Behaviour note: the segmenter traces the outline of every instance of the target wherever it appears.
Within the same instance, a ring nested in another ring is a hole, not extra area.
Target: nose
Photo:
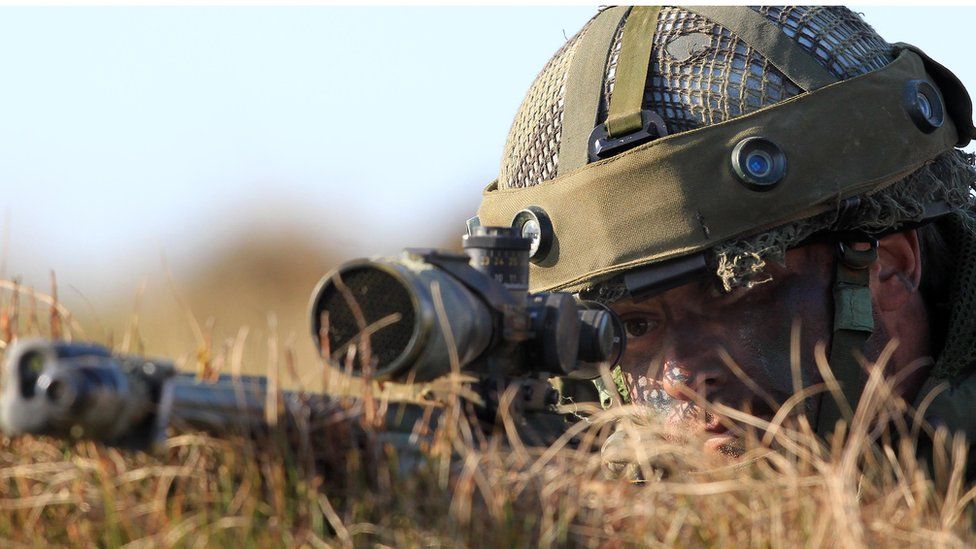
[[[661,363],[662,389],[675,399],[690,401],[696,395],[709,401],[714,401],[719,393],[732,390],[729,371],[720,357],[720,349],[725,348],[725,323],[709,315],[686,308],[669,320],[667,332],[663,339],[660,353]]]

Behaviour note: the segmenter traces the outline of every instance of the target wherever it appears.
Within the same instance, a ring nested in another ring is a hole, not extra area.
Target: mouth
[[[667,393],[655,380],[648,385],[643,403],[657,416],[661,418],[670,431],[670,438],[676,441],[696,442],[701,441],[702,449],[707,453],[719,454],[728,457],[737,457],[744,452],[743,439],[730,431],[730,420],[690,401],[676,399]]]
[[[682,438],[701,440],[703,450],[707,453],[717,454],[728,457],[736,457],[743,453],[743,440],[729,429],[729,420],[714,413],[691,404],[690,409],[686,409],[679,413],[672,413],[667,424]],[[691,403],[685,403],[686,407]]]
[[[736,449],[740,446],[738,437],[730,433],[723,425],[716,429],[705,429],[705,438],[703,446],[706,451],[718,453],[725,455],[738,455]]]

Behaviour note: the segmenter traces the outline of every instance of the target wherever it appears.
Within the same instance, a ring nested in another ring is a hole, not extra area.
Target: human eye
[[[629,338],[639,338],[647,336],[656,332],[660,326],[661,323],[659,319],[645,315],[629,315],[621,319],[628,337]]]

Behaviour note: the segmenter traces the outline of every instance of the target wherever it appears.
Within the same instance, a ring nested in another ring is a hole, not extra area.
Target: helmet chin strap
[[[833,288],[834,304],[833,334],[829,357],[831,371],[839,384],[845,402],[839,404],[831,392],[822,393],[816,431],[824,437],[833,432],[838,421],[843,419],[850,423],[853,412],[856,408],[867,378],[857,356],[863,353],[864,345],[874,330],[874,323],[870,287],[870,266],[878,257],[877,240],[872,240],[868,249],[858,250],[842,242],[838,243],[836,270]]]

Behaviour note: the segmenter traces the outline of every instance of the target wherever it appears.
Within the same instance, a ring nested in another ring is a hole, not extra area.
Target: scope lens
[[[931,104],[929,100],[924,93],[918,92],[916,98],[919,110],[923,116],[927,119],[932,119],[932,108]]]
[[[772,168],[772,160],[769,155],[762,151],[754,151],[747,159],[747,167],[753,176],[759,178],[767,176]]]
[[[926,133],[932,133],[943,125],[945,120],[945,107],[942,99],[937,89],[929,82],[925,80],[912,80],[907,83],[904,94],[905,107],[911,119],[919,129]]]
[[[754,136],[739,141],[733,149],[731,157],[731,167],[734,174],[741,183],[753,191],[764,192],[775,188],[785,177],[787,165],[787,159],[782,149],[773,142],[762,137]]]
[[[319,333],[327,326],[328,353],[341,369],[346,367],[346,358],[353,347],[357,355],[351,366],[358,375],[363,365],[360,346],[364,339],[368,340],[371,358],[376,364],[376,373],[381,372],[408,351],[415,329],[417,315],[411,295],[405,285],[398,278],[379,268],[367,265],[350,268],[336,275],[324,285],[317,299],[313,320]],[[320,347],[326,341],[318,341]]]

